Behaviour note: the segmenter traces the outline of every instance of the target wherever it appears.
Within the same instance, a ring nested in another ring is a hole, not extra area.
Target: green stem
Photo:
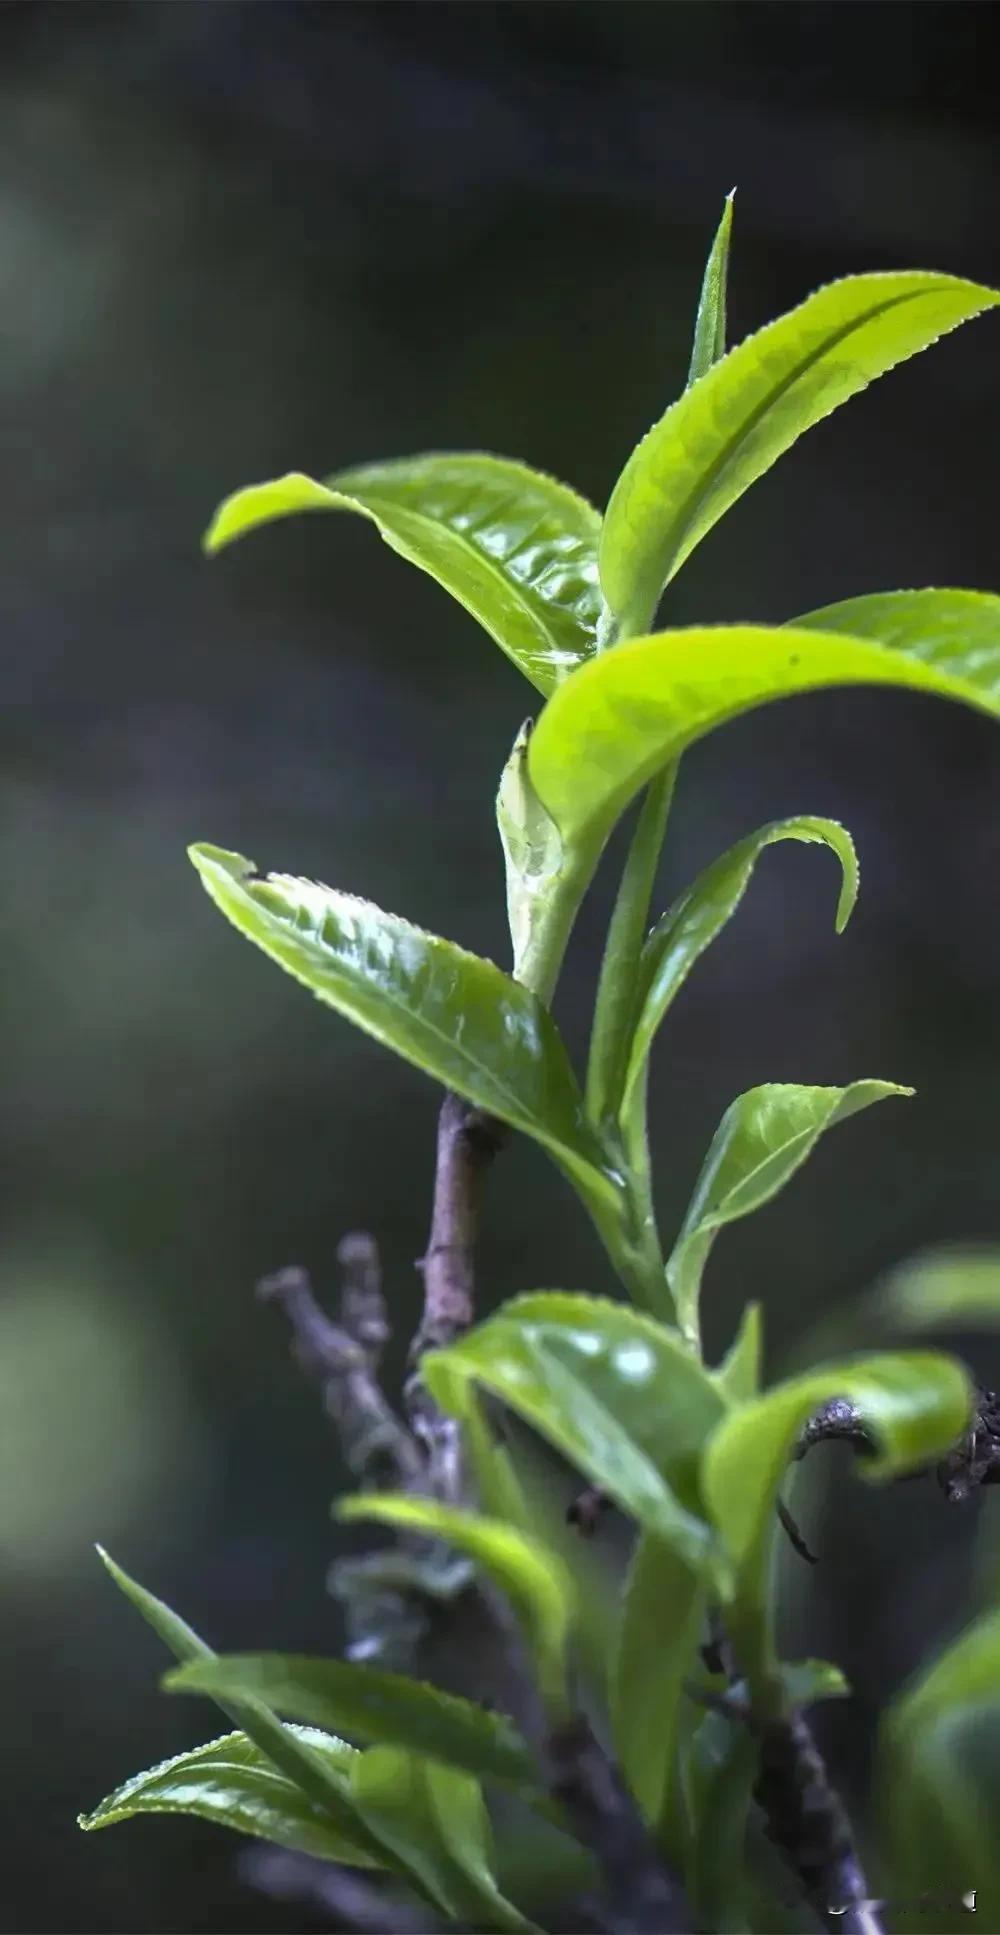
[[[589,1117],[599,1126],[615,1118],[621,1098],[628,1043],[633,1020],[638,965],[648,919],[653,887],[676,780],[677,762],[672,762],[649,786],[635,827],[606,942],[595,1007],[587,1073],[586,1104]]]

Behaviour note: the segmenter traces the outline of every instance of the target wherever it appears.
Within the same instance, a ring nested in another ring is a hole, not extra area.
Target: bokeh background
[[[234,1875],[234,1842],[184,1822],[145,1822],[84,1841],[73,1817],[128,1773],[212,1731],[208,1711],[157,1695],[162,1655],[106,1581],[90,1549],[97,1538],[219,1645],[336,1649],[340,1627],[323,1578],[335,1544],[327,1502],[346,1480],[316,1404],[251,1287],[262,1271],[300,1260],[331,1290],[338,1236],[359,1224],[379,1234],[398,1320],[397,1369],[415,1312],[437,1102],[431,1086],[310,1001],[224,926],[199,889],[183,848],[202,837],[357,891],[504,962],[508,958],[491,787],[530,699],[514,670],[458,609],[353,519],[291,521],[206,564],[198,540],[217,498],[245,480],[436,447],[489,447],[551,468],[602,502],[630,445],[682,384],[701,263],[726,190],[738,183],[730,324],[738,337],[844,271],[932,265],[998,283],[994,8],[962,4],[247,4],[184,0],[90,7],[81,1],[0,11],[0,882],[0,1583],[4,1848],[0,1917],[8,1931],[279,1930],[293,1912],[254,1898]],[[934,1241],[999,1238],[1000,736],[982,719],[918,698],[848,692],[794,703],[733,725],[685,761],[659,899],[762,819],[806,810],[846,820],[862,851],[863,895],[847,937],[833,938],[834,863],[793,847],[767,857],[741,913],[685,991],[655,1071],[656,1168],[667,1227],[679,1216],[714,1123],[735,1092],[764,1079],[898,1078],[919,1093],[832,1136],[781,1201],[719,1243],[708,1292],[713,1343],[723,1344],[747,1295],[764,1298],[771,1365],[779,1370],[821,1319],[855,1342],[851,1305],[888,1264]],[[995,458],[1000,426],[998,325],[986,318],[888,378],[812,434],[701,546],[669,597],[672,620],[777,619],[853,592],[932,582],[998,589]],[[807,1645],[846,1664],[856,1697],[824,1723],[837,1771],[853,1793],[863,1781],[874,1711],[907,1672],[964,1618],[992,1563],[977,1510],[959,1520],[921,1486],[883,1497],[843,1484],[808,1529],[825,1557],[799,1613]],[[606,1269],[564,1186],[533,1149],[512,1148],[493,1176],[481,1256],[485,1299],[544,1284],[608,1290]],[[581,920],[558,1008],[580,1047],[611,884],[605,869]],[[996,1347],[967,1343],[988,1376]]]

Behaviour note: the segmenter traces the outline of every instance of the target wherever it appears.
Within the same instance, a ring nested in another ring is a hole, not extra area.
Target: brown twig
[[[978,1386],[968,1429],[944,1459],[905,1475],[914,1479],[933,1473],[948,1502],[963,1503],[979,1488],[1000,1483],[1000,1394]],[[849,1441],[859,1457],[872,1456],[877,1448],[857,1406],[851,1400],[840,1398],[829,1401],[809,1420],[801,1433],[793,1457],[800,1461],[815,1444],[834,1439]]]
[[[839,1797],[830,1784],[825,1766],[805,1717],[798,1711],[767,1722],[759,1729],[760,1761],[753,1794],[765,1817],[765,1833],[787,1859],[805,1893],[831,1929],[841,1929],[845,1935],[881,1935],[881,1927],[854,1844],[851,1827]]]
[[[409,1355],[415,1367],[426,1350],[447,1345],[471,1325],[474,1315],[474,1254],[485,1174],[508,1136],[504,1126],[451,1092],[445,1094],[439,1113],[432,1217],[427,1251],[418,1264],[424,1279],[424,1310]]]

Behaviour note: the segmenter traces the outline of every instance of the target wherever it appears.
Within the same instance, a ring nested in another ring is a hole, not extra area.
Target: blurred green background
[[[452,445],[495,449],[554,470],[602,502],[629,446],[682,384],[701,263],[726,190],[738,183],[730,327],[738,338],[838,273],[933,266],[997,283],[994,8],[962,4],[249,4],[186,0],[92,7],[78,2],[0,11],[0,506],[0,880],[3,1076],[0,1098],[0,1620],[4,1723],[2,1924],[10,1931],[280,1930],[292,1911],[256,1900],[234,1875],[235,1842],[186,1822],[145,1822],[84,1841],[73,1818],[126,1774],[212,1731],[210,1711],[157,1695],[158,1647],[111,1590],[90,1550],[97,1538],[219,1645],[336,1649],[340,1618],[323,1585],[335,1541],[327,1501],[346,1481],[318,1408],[251,1287],[262,1272],[299,1260],[330,1290],[338,1236],[359,1224],[379,1234],[398,1320],[397,1369],[414,1316],[432,1159],[435,1093],[240,944],[202,895],[183,848],[201,837],[356,891],[507,962],[492,786],[531,696],[485,636],[356,520],[306,519],[275,528],[207,565],[198,540],[218,497],[252,478]],[[843,1312],[886,1265],[931,1241],[997,1237],[1000,737],[986,721],[926,700],[857,692],[797,701],[732,726],[685,762],[659,898],[761,820],[803,810],[844,819],[862,852],[863,895],[846,938],[833,938],[834,865],[803,848],[768,856],[741,913],[683,995],[655,1077],[656,1168],[666,1227],[679,1215],[716,1119],[736,1091],[767,1078],[838,1083],[869,1074],[915,1084],[917,1100],[866,1116],[829,1140],[779,1203],[720,1242],[707,1289],[712,1341],[722,1345],[746,1296],[764,1299],[773,1368],[823,1316]],[[995,459],[1000,423],[998,326],[988,318],[901,370],[811,435],[700,549],[669,597],[670,620],[777,619],[855,592],[930,582],[998,589]],[[857,1696],[824,1724],[836,1769],[851,1788],[863,1779],[872,1712],[967,1608],[979,1514],[954,1516],[922,1486],[884,1497],[837,1485],[835,1509],[808,1529],[825,1557],[799,1615],[808,1646],[843,1660]],[[533,1149],[513,1147],[492,1178],[480,1273],[487,1302],[528,1287],[611,1288],[565,1188]],[[581,1044],[610,888],[605,868],[582,917],[558,1006],[572,1043]],[[970,1344],[982,1376],[997,1375],[995,1345]]]

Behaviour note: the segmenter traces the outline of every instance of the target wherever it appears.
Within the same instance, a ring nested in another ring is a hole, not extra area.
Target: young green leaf
[[[648,1822],[660,1833],[673,1860],[680,1859],[680,1814],[677,1787],[678,1716],[686,1682],[694,1675],[704,1616],[706,1586],[677,1552],[651,1532],[640,1533],[625,1585],[615,1655],[612,1663],[610,1711],[615,1747],[630,1788]]]
[[[688,380],[689,388],[724,356],[726,347],[726,315],[728,266],[735,188],[726,198],[722,215],[707,262],[699,300]]]
[[[914,1092],[891,1083],[861,1080],[845,1088],[813,1087],[794,1084],[766,1084],[740,1095],[725,1113],[707,1154],[677,1242],[666,1265],[683,1332],[695,1343],[699,1333],[698,1310],[701,1277],[718,1229],[755,1211],[777,1194],[810,1154],[820,1136],[830,1127],[885,1098]]]
[[[929,1891],[974,1910],[993,1929],[1000,1918],[1000,1848],[995,1827],[1000,1803],[1000,1616],[995,1609],[971,1626],[936,1662],[907,1685],[883,1717],[878,1746],[876,1787],[895,1890],[908,1898]],[[904,1927],[919,1925],[916,1917],[899,1922]]]
[[[677,1334],[627,1306],[589,1297],[553,1292],[517,1298],[446,1350],[428,1354],[422,1367],[429,1390],[443,1409],[462,1418],[468,1403],[468,1387],[481,1387],[498,1396],[643,1526],[659,1535],[697,1571],[713,1570],[718,1556],[700,1509],[697,1484],[699,1452],[726,1407],[724,1395]]]
[[[713,1374],[728,1398],[734,1404],[746,1402],[758,1395],[760,1389],[763,1340],[761,1306],[755,1302],[745,1306],[737,1333],[725,1357]]]
[[[1000,718],[1000,661],[980,638],[968,646],[962,633],[938,639],[931,655],[919,641],[894,647],[817,628],[820,614],[811,614],[805,627],[734,626],[670,632],[630,640],[581,667],[544,707],[528,745],[528,769],[537,794],[558,826],[579,897],[590,878],[609,832],[631,799],[663,766],[713,729],[760,705],[808,691],[852,685],[900,686],[955,699]]]
[[[356,1750],[308,1727],[287,1730],[309,1753],[325,1763],[332,1779],[344,1788],[341,1816],[336,1821],[307,1797],[298,1785],[286,1778],[245,1734],[238,1731],[176,1756],[126,1781],[78,1823],[86,1831],[107,1827],[144,1814],[186,1814],[325,1859],[355,1866],[381,1865],[376,1846],[361,1821],[351,1833],[354,1811],[348,1799],[350,1763]]]
[[[240,931],[326,1003],[449,1088],[543,1144],[589,1203],[614,1216],[620,1191],[585,1120],[579,1090],[555,1024],[538,998],[492,964],[348,894],[283,874],[259,878],[249,860],[203,844],[189,851],[210,898]]]
[[[258,526],[305,510],[354,511],[370,519],[391,548],[434,578],[463,605],[541,693],[550,693],[570,669],[592,653],[601,603],[597,572],[598,512],[568,487],[520,463],[476,452],[427,454],[345,470],[322,482],[296,473],[238,491],[218,508],[204,543],[211,554]]]
[[[219,1700],[259,1699],[279,1713],[366,1743],[376,1742],[423,1754],[475,1775],[522,1787],[538,1788],[538,1773],[526,1744],[508,1718],[408,1677],[332,1659],[266,1653],[228,1656],[194,1663],[170,1672],[163,1683],[169,1691],[205,1694]]]
[[[574,1617],[574,1587],[570,1574],[558,1558],[526,1533],[505,1523],[430,1500],[395,1494],[362,1493],[337,1501],[336,1514],[344,1520],[370,1519],[428,1533],[467,1554],[509,1597],[531,1645],[543,1698],[557,1712],[566,1711],[567,1642]],[[434,1358],[442,1355],[435,1352],[423,1360],[425,1373]]]
[[[982,691],[1000,694],[1000,596],[971,590],[925,588],[856,597],[813,611],[791,622],[795,628],[841,633],[874,641],[931,668],[969,679]]]
[[[344,1841],[351,1841],[367,1850],[369,1860],[377,1862],[381,1854],[356,1818],[345,1796],[345,1785],[337,1753],[346,1749],[343,1742],[333,1741],[333,1760],[322,1739],[318,1746],[301,1731],[283,1724],[267,1706],[256,1700],[218,1700],[221,1709],[248,1738],[254,1748],[296,1787]],[[98,1553],[117,1587],[180,1662],[213,1662],[217,1656],[172,1610],[127,1575],[99,1546]]]
[[[513,977],[546,999],[551,991],[545,984],[544,964],[537,959],[537,943],[543,927],[546,901],[553,888],[562,863],[562,846],[556,827],[536,795],[527,770],[527,749],[532,723],[529,719],[521,727],[502,775],[496,803],[497,822],[505,861],[508,917],[513,951]]]
[[[834,1397],[851,1398],[877,1447],[877,1455],[864,1461],[864,1473],[874,1479],[888,1478],[942,1458],[966,1428],[972,1397],[968,1374],[958,1361],[931,1353],[884,1354],[823,1367],[781,1385],[728,1413],[709,1442],[703,1457],[702,1485],[706,1503],[736,1573],[736,1596],[726,1620],[739,1660],[758,1697],[771,1702],[778,1677],[768,1613],[768,1571],[777,1496],[802,1425],[821,1404]]]
[[[695,964],[739,906],[761,854],[767,847],[785,840],[827,845],[840,862],[842,879],[836,918],[837,933],[842,932],[853,910],[858,888],[858,867],[853,843],[847,830],[832,820],[807,815],[769,823],[736,845],[704,871],[657,922],[645,942],[639,966],[637,1006],[622,1087],[619,1117],[633,1140],[643,1129],[646,1070],[655,1035],[668,1009]]]
[[[1000,1327],[1000,1252],[995,1248],[964,1249],[948,1248],[928,1252],[896,1267],[877,1287],[868,1307],[882,1329],[921,1331],[946,1328],[989,1329]]]
[[[808,429],[876,378],[965,321],[1000,302],[997,292],[947,275],[907,272],[849,277],[818,290],[800,306],[759,331],[720,360],[673,404],[635,449],[618,480],[608,506],[600,542],[600,580],[606,602],[629,634],[647,629],[662,591],[694,548],[732,504]]]
[[[541,1935],[500,1893],[493,1876],[491,1827],[478,1783],[469,1776],[398,1748],[374,1747],[356,1757],[352,1766],[352,1797],[362,1818],[444,1914],[466,1929],[511,1931],[511,1935]]]

